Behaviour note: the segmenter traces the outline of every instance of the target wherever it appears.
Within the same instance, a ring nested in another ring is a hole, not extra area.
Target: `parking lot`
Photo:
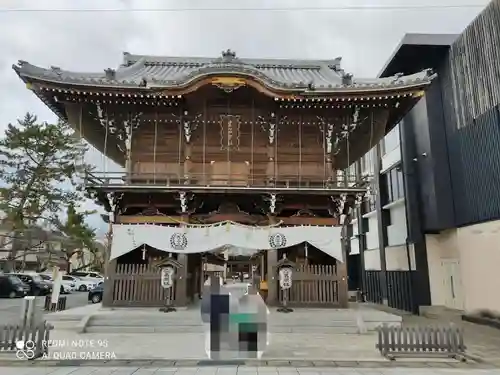
[[[23,301],[23,298],[16,298],[12,299],[6,298],[0,298],[0,323],[15,323],[19,321],[20,313]],[[88,292],[73,292],[73,293],[66,295],[67,300],[66,305],[66,309],[74,308],[88,304]],[[37,301],[37,305],[39,309],[43,309],[45,299],[44,295],[39,297],[36,297]]]

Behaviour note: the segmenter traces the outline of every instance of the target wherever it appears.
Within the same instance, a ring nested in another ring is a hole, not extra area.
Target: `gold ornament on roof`
[[[246,85],[246,80],[242,78],[236,77],[216,77],[211,80],[212,85],[213,85],[228,93],[229,93],[241,87]]]

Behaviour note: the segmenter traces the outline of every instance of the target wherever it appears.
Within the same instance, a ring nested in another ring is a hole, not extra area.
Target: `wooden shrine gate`
[[[286,291],[281,290],[278,285],[278,290],[279,302],[282,303],[284,293],[288,293],[288,303],[290,306],[319,307],[342,307],[345,303],[344,298],[348,298],[344,294],[342,290],[345,286],[346,280],[342,280],[342,276],[338,274],[336,265],[299,265],[293,272],[293,278],[292,287]]]
[[[347,299],[347,293],[343,293],[343,289],[346,289],[346,282],[335,265],[299,265],[293,274],[292,288],[288,290],[288,302],[291,306],[302,307],[345,307]],[[161,272],[159,268],[153,265],[118,264],[114,273],[109,275],[110,283],[113,287],[111,305],[115,307],[161,307],[165,305],[168,291],[161,287]],[[179,305],[186,302],[185,296],[178,295],[177,286],[177,279],[170,290],[174,305]],[[283,302],[283,292],[279,288],[278,293],[279,302]],[[189,273],[186,278],[192,279]]]
[[[153,265],[123,264],[118,264],[116,268],[116,272],[109,277],[113,288],[112,306],[119,307],[161,307],[165,305],[165,301],[169,292],[173,294],[172,299],[175,306],[176,298],[176,291],[177,281],[174,282],[174,286],[167,291],[161,286],[161,272],[159,268]]]

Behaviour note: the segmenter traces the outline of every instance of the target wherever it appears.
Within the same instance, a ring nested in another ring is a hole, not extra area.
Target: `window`
[[[80,277],[84,277],[88,274],[84,272],[72,272],[71,275],[73,276]]]
[[[376,153],[376,149],[375,147],[371,149],[363,156],[362,161],[361,173],[365,175],[369,175],[369,176],[373,175],[375,170]]]
[[[385,203],[388,204],[403,198],[405,197],[404,190],[403,174],[400,165],[388,171],[387,171],[386,175],[385,173],[387,194],[386,198],[387,198]]]
[[[403,175],[401,167],[399,167],[400,170],[396,171],[398,172],[396,175],[398,190],[399,194],[399,198],[398,199],[404,198],[405,194],[404,193],[404,186]],[[396,168],[397,170],[398,168],[398,167]]]
[[[363,229],[363,233],[366,233],[370,231],[369,223],[369,219],[367,218],[363,218],[362,223]]]
[[[399,124],[398,124],[385,136],[381,143],[381,154],[384,155],[392,151],[398,147],[400,142],[399,137]]]
[[[19,278],[15,276],[8,276],[8,278],[14,286],[15,285],[20,285],[22,286],[23,284],[20,278]]]

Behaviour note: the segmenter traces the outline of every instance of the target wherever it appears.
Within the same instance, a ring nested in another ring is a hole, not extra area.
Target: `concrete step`
[[[421,315],[430,319],[441,320],[461,320],[462,314],[463,316],[463,311],[454,309],[448,308],[444,306],[422,306],[420,309]]]
[[[99,326],[89,325],[84,332],[89,333],[169,333],[204,333],[206,328],[202,326],[148,326],[142,325],[138,326],[132,325],[123,326],[103,325]],[[302,327],[268,326],[268,332],[272,334],[275,333],[301,333],[324,334],[360,334],[358,326],[352,325],[329,327],[314,326],[308,327]]]
[[[183,313],[173,313],[171,314],[147,314],[124,314],[128,316],[104,315],[100,315],[92,316],[87,323],[85,331],[89,333],[162,333],[203,332],[205,328],[201,321],[201,317],[196,318],[193,316],[186,317]],[[268,330],[272,333],[345,333],[360,333],[359,322],[354,319],[347,320],[323,319],[317,321],[305,319],[294,319],[280,320],[278,316],[269,315],[268,318]]]
[[[53,326],[55,330],[68,330],[72,331],[76,329],[80,324],[81,320],[56,320],[52,321],[48,320],[46,321]]]
[[[192,326],[197,327],[201,327],[202,325],[201,319],[191,321],[187,321],[183,319],[173,320],[149,319],[134,318],[122,319],[117,318],[119,317],[111,318],[94,317],[96,316],[90,318],[87,324],[88,328],[89,327],[97,326],[95,327],[106,326],[125,327],[129,326],[140,327],[150,327],[148,326],[157,327],[190,327]]]
[[[202,326],[145,326],[100,326],[88,325],[85,330],[86,333],[124,333],[122,334],[131,333],[204,333]]]
[[[277,312],[273,307],[267,317],[269,333],[306,333],[310,332],[319,333],[363,333],[374,330],[382,324],[400,325],[402,320],[400,316],[364,308],[344,310],[334,309],[296,309],[292,314],[282,314]],[[202,323],[200,311],[195,309],[180,310],[169,314],[162,313],[155,309],[119,309],[115,310],[102,310],[90,315],[88,320],[84,323],[86,333],[114,333],[127,332],[131,333],[140,332],[144,333],[167,332],[175,333],[190,332],[202,332],[206,329]]]

